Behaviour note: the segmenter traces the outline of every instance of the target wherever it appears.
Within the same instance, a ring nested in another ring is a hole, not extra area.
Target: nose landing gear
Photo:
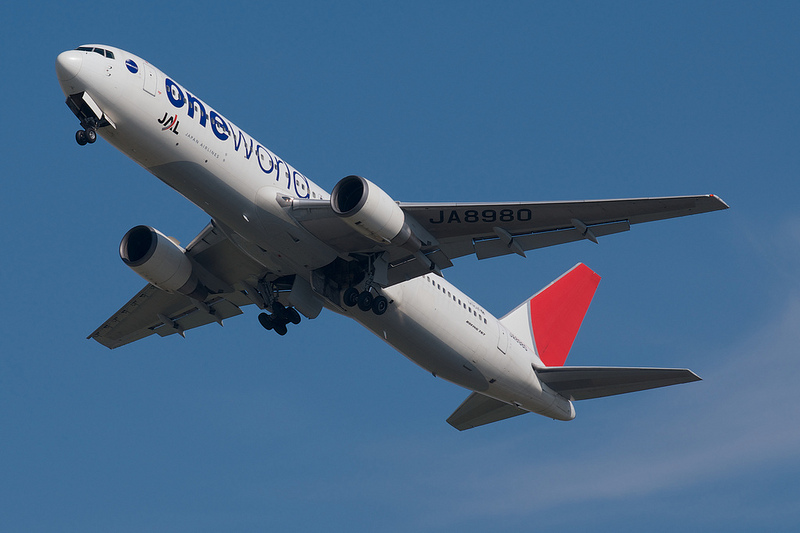
[[[96,142],[97,134],[95,128],[90,126],[85,129],[77,131],[75,137],[78,144],[82,146]]]
[[[85,91],[67,96],[66,104],[79,120],[82,129],[76,132],[75,137],[78,144],[82,146],[94,143],[97,139],[97,129],[105,126],[115,127],[95,101]]]

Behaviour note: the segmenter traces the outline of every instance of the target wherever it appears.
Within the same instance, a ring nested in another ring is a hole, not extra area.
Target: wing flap
[[[167,323],[160,319],[162,325],[155,328],[153,331],[163,337],[198,327],[215,322],[221,323],[222,320],[242,314],[242,312],[240,308],[223,298],[218,299],[207,302],[208,307],[213,310],[213,315],[207,312],[194,306],[176,317],[175,316],[163,315],[171,322]]]
[[[479,240],[474,243],[474,250],[478,259],[484,259],[515,253],[514,244],[518,245],[521,250],[525,251],[587,239],[587,232],[574,227],[568,229],[556,230],[530,234],[513,236],[512,242],[507,243],[499,238],[493,239]],[[630,230],[630,224],[627,220],[609,223],[601,224],[586,227],[593,237],[599,237]]]
[[[550,388],[570,400],[584,400],[645,390],[678,384],[698,381],[702,379],[688,369],[619,367],[549,367],[535,370],[540,380]]]
[[[489,397],[474,391],[457,409],[447,420],[450,425],[461,431],[502,420],[524,414],[529,412],[506,403]]]

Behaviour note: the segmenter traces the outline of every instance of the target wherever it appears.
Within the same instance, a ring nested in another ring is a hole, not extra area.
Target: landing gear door
[[[143,87],[144,91],[153,96],[157,95],[156,94],[157,82],[157,78],[155,69],[148,63],[144,63],[144,83]]]

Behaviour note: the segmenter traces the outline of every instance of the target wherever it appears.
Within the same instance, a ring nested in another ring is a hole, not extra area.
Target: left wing
[[[348,226],[335,214],[327,200],[287,200],[284,205],[304,228],[343,255],[383,252],[388,263],[388,284],[392,285],[427,273],[433,268],[443,269],[452,266],[452,259],[473,254],[482,259],[514,253],[524,256],[526,251],[585,239],[596,242],[599,237],[630,230],[630,225],[714,211],[728,208],[724,201],[713,195],[559,202],[509,203],[397,203],[402,210],[411,229],[422,244],[421,252],[424,258],[402,247],[371,241]]]
[[[481,259],[513,253],[522,255],[528,250],[586,239],[596,243],[598,237],[630,230],[629,225],[719,210],[728,208],[727,204],[714,195],[673,197],[526,203],[456,203],[448,204],[400,203],[402,210],[419,222],[440,244],[440,248],[450,259],[474,253]]]
[[[197,302],[181,294],[166,292],[150,284],[143,289],[88,337],[112,349],[154,334],[165,336],[177,333],[183,335],[184,331],[213,322],[221,324],[224,319],[241,314],[240,307],[253,303],[246,293],[233,288],[234,284],[251,277],[262,278],[264,268],[248,257],[229,241],[214,224],[210,223],[187,247],[186,253],[193,262],[203,283],[213,291],[204,302]]]

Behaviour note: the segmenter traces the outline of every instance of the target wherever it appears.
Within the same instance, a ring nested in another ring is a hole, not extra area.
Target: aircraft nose
[[[77,76],[81,68],[84,54],[78,51],[72,50],[60,53],[56,60],[56,68],[57,78],[61,81],[67,81]]]

